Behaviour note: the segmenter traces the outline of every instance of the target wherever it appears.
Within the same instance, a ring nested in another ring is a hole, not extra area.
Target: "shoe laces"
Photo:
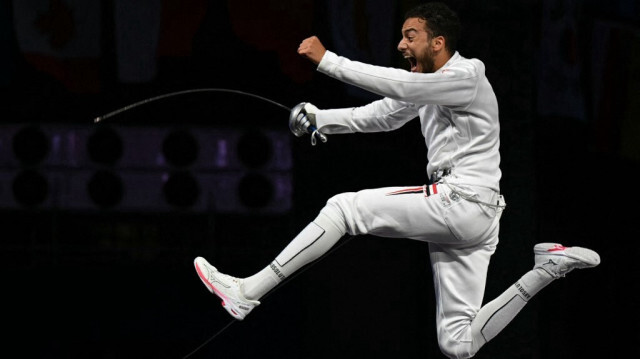
[[[225,274],[220,272],[216,272],[216,275],[226,282],[232,282],[239,285],[241,283],[239,279],[230,275]]]

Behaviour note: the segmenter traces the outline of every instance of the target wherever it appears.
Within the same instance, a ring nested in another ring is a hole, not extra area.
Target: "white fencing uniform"
[[[327,253],[345,234],[358,235],[367,234],[392,238],[407,238],[428,242],[437,304],[436,323],[440,350],[449,358],[469,358],[507,326],[533,296],[554,280],[577,268],[589,268],[600,264],[599,254],[589,249],[580,247],[566,247],[557,243],[539,243],[534,246],[534,266],[493,300],[482,304],[489,263],[498,243],[499,223],[505,203],[500,191],[500,129],[496,96],[486,77],[483,63],[475,59],[465,59],[456,52],[436,73],[416,73],[355,62],[327,50],[318,65],[319,71],[339,80],[379,95],[381,99],[361,107],[322,110],[303,102],[291,110],[289,126],[293,133],[325,134],[392,131],[419,116],[427,150],[427,174],[432,178],[431,183],[413,186],[377,188],[338,194],[329,199],[318,215],[263,269],[249,277],[239,278],[221,273],[200,256],[194,262],[199,276],[208,289],[222,299],[224,308],[235,318],[242,319],[259,304],[260,299],[297,271]]]
[[[259,304],[260,299],[297,271],[327,253],[345,234],[358,235],[367,234],[392,238],[407,238],[428,242],[437,303],[436,324],[440,349],[449,358],[469,358],[507,326],[533,296],[554,280],[577,268],[586,268],[598,265],[600,255],[589,249],[578,247],[565,247],[556,243],[542,243],[534,245],[535,265],[497,297],[482,305],[489,262],[498,245],[499,222],[505,203],[499,191],[500,171],[498,105],[492,89],[484,74],[484,65],[479,61],[465,59],[456,52],[443,67],[434,73],[427,74],[374,66],[352,61],[327,51],[318,66],[318,70],[342,81],[381,95],[382,99],[361,107],[317,111],[315,115],[317,130],[327,134],[386,131],[395,129],[419,116],[428,151],[427,173],[438,178],[425,185],[371,189],[338,194],[329,199],[316,218],[305,227],[266,267],[249,277],[239,278],[220,273],[202,257],[195,258],[196,271],[208,289],[223,299],[223,306],[234,318],[242,319]]]
[[[419,116],[428,154],[427,174],[431,175],[442,169],[450,170],[450,174],[430,185],[382,188],[339,194],[331,198],[322,212],[352,235],[368,234],[385,237],[414,239],[428,242],[433,273],[437,305],[437,327],[441,349],[450,356],[472,357],[476,349],[461,348],[460,343],[472,344],[471,323],[482,305],[489,262],[498,242],[499,222],[502,207],[487,205],[504,204],[499,192],[500,170],[498,104],[493,90],[486,77],[483,63],[475,59],[465,59],[456,52],[443,67],[434,73],[412,73],[401,69],[385,68],[349,60],[327,51],[318,66],[319,71],[339,80],[385,97],[362,107],[322,110],[316,114],[317,129],[326,134],[391,131]]]

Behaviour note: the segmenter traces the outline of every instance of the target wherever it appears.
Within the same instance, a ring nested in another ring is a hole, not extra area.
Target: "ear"
[[[432,39],[432,44],[434,51],[438,52],[439,51],[445,48],[446,40],[443,36],[438,36]]]

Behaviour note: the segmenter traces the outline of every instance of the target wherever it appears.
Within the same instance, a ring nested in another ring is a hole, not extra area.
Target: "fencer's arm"
[[[384,98],[359,107],[344,108],[321,110],[317,111],[315,118],[317,128],[324,133],[329,134],[360,133],[368,133],[392,131],[405,125],[406,123],[419,116],[418,107],[413,104],[398,101],[388,98]]]
[[[432,73],[414,73],[404,70],[367,64],[342,57],[326,49],[317,67],[318,71],[345,83],[353,85],[379,95],[397,100],[421,105],[434,104],[449,106],[466,107],[472,102],[475,96],[479,79],[484,73],[484,65],[478,60],[459,62],[443,70]]]
[[[321,110],[315,109],[313,117],[313,125],[316,126],[316,112],[318,121],[317,125],[323,132],[336,134],[341,133],[369,132],[388,131],[401,127],[405,123],[418,115],[417,111],[414,106],[386,98],[381,100],[359,108],[349,108],[325,110]],[[308,59],[313,63],[317,65],[322,61],[327,51],[317,36],[312,36],[303,40],[298,49],[298,54]]]

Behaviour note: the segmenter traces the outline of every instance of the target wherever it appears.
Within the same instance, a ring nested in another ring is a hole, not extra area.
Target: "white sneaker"
[[[555,278],[563,277],[568,273],[574,269],[588,268],[597,266],[600,262],[600,256],[594,251],[586,248],[578,247],[564,247],[563,245],[555,243],[539,243],[534,246],[535,262],[534,268],[541,268],[550,274]]]
[[[222,305],[235,319],[242,320],[261,302],[253,300],[249,300],[245,298],[242,292],[242,279],[236,278],[219,272],[216,268],[211,265],[202,257],[197,257],[194,261],[195,268],[201,280],[210,291],[222,299]]]

